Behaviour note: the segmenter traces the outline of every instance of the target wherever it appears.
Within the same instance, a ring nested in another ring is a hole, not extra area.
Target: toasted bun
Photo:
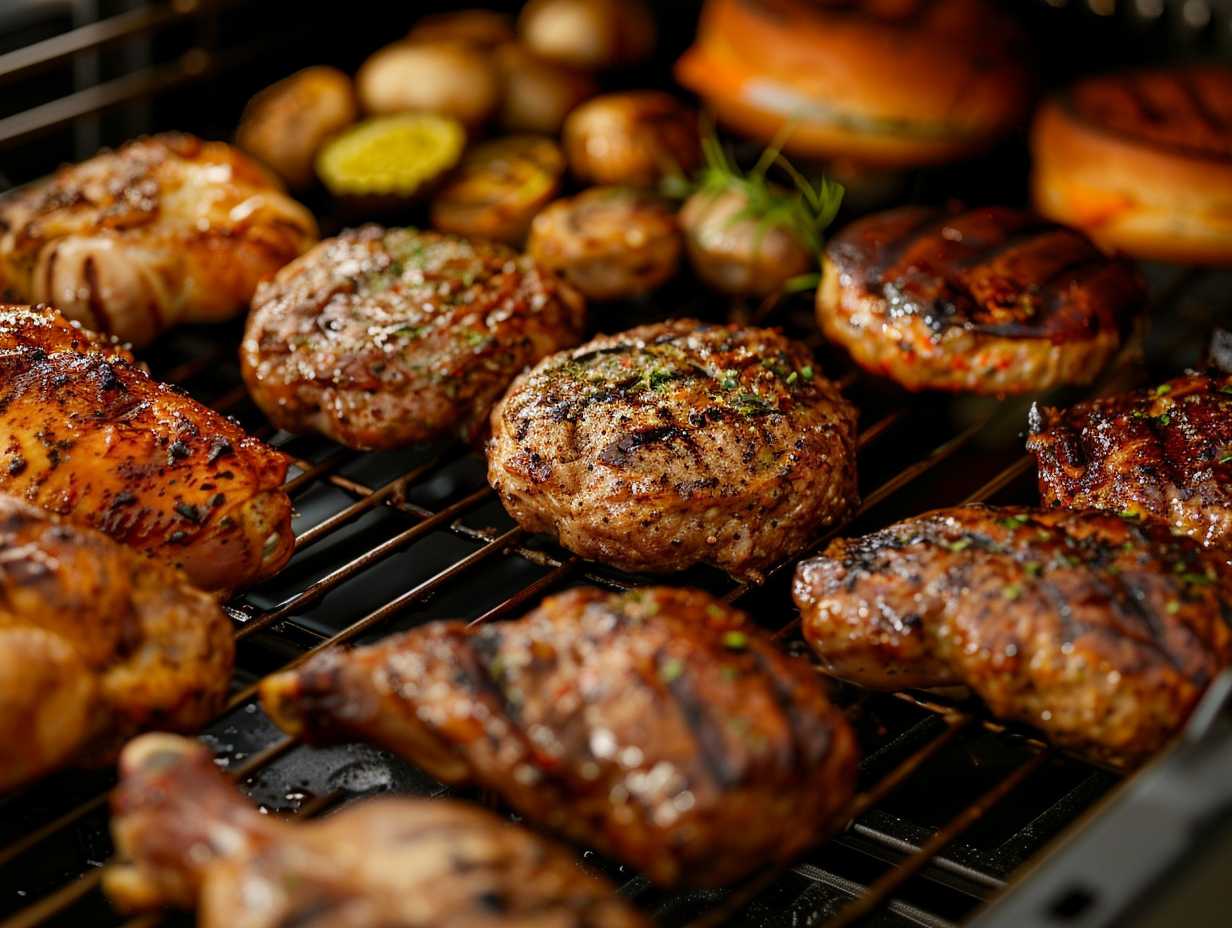
[[[1140,257],[1188,263],[1232,263],[1232,69],[1209,66],[1104,76],[1087,80],[1047,102],[1039,111],[1032,131],[1033,193],[1037,209],[1051,218],[1082,229],[1105,248],[1121,250]]]
[[[758,0],[707,0],[696,43],[677,63],[678,80],[704,97],[723,123],[766,142],[787,123],[793,127],[785,149],[797,155],[846,158],[891,167],[943,162],[967,155],[989,144],[1024,118],[1032,82],[1024,62],[1025,41],[1015,25],[984,0],[847,0]]]

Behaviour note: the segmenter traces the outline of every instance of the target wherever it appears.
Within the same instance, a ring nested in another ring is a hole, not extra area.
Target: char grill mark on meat
[[[1232,541],[1232,375],[1214,371],[1189,373],[1157,386],[1081,403],[1064,410],[1036,405],[1031,412],[1027,448],[1036,456],[1041,496],[1048,505],[1133,512],[1159,519],[1208,546],[1226,548]]]
[[[552,533],[574,552],[631,570],[664,572],[709,562],[742,579],[758,581],[767,567],[802,547],[828,525],[844,517],[856,502],[854,462],[855,411],[816,369],[808,349],[770,330],[709,325],[692,320],[677,320],[600,338],[575,351],[558,353],[519,378],[493,412],[488,477],[512,516],[528,530]]]
[[[803,562],[796,573],[795,598],[803,613],[805,636],[834,674],[876,687],[966,684],[984,699],[996,715],[1036,725],[1061,744],[1116,764],[1134,764],[1156,751],[1181,724],[1212,677],[1232,661],[1232,630],[1227,604],[1232,596],[1232,568],[1187,538],[1174,536],[1157,524],[1094,511],[1074,512],[967,506],[929,513],[861,538],[835,542],[822,557]]]
[[[520,814],[625,861],[665,884],[719,885],[745,875],[766,862],[785,861],[821,834],[852,794],[855,748],[852,734],[808,663],[785,656],[740,613],[702,592],[650,587],[619,595],[584,588],[550,598],[522,620],[471,630],[458,623],[435,623],[364,649],[323,654],[298,670],[275,676],[263,685],[262,702],[278,724],[315,742],[366,738],[402,754],[450,783],[471,783],[496,792]]]

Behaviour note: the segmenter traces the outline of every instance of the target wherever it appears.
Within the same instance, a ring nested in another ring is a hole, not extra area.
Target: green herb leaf
[[[1005,586],[1002,591],[1003,598],[1011,601],[1016,600],[1022,595],[1022,588],[1020,584],[1016,583],[1012,583]]]
[[[1171,392],[1171,386],[1166,383],[1156,387],[1154,391],[1154,395],[1159,396],[1163,396]]]
[[[732,650],[741,650],[748,646],[748,638],[745,632],[737,630],[732,630],[727,632],[723,635],[722,642],[725,647]]]
[[[958,553],[970,547],[972,543],[972,539],[964,537],[953,542],[946,543],[945,547],[952,552]]]
[[[684,668],[681,660],[673,658],[663,663],[660,669],[660,676],[664,683],[670,683],[679,678],[683,673]]]

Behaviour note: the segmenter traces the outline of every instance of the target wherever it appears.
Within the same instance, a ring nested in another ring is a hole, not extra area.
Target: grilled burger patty
[[[998,715],[1036,725],[1058,743],[1113,763],[1136,763],[1160,747],[1183,722],[1212,677],[1232,661],[1232,569],[1219,557],[1154,521],[1125,518],[1102,512],[963,506],[918,516],[861,538],[835,541],[822,556],[803,562],[796,571],[794,597],[804,617],[804,635],[834,674],[868,686],[888,688],[966,684]]]
[[[257,291],[242,347],[243,376],[255,401],[275,424],[291,431],[317,430],[340,443],[357,448],[391,448],[456,433],[469,442],[482,434],[492,405],[519,371],[550,353],[580,340],[584,321],[584,301],[571,287],[504,246],[441,234],[368,225],[324,242],[285,269]]]
[[[1130,264],[1104,256],[1085,236],[1026,212],[993,206],[960,212],[923,207],[909,207],[876,214],[852,224],[831,240],[824,251],[822,284],[818,291],[818,317],[827,336],[845,346],[860,365],[914,390],[931,389],[997,394],[1043,390],[1062,383],[1089,383],[1116,351],[1147,297],[1143,280]]]
[[[640,327],[617,335],[601,336],[575,350],[556,354],[519,378],[493,411],[488,476],[512,517],[529,530],[553,534],[573,552],[633,571],[668,572],[701,562],[715,565],[740,578],[758,582],[768,566],[802,549],[822,528],[843,518],[857,503],[855,448],[856,411],[815,368],[808,349],[772,330],[710,325],[687,319]]]
[[[1191,372],[1155,387],[1078,404],[1065,410],[1036,406],[1031,410],[1028,448],[1037,458],[1041,498],[1049,505],[1130,512],[1164,520],[1176,531],[1189,535],[1206,545],[1224,547],[1232,543],[1232,374]]]
[[[787,657],[739,611],[700,591],[653,586],[618,595],[587,587],[551,597],[523,619],[467,629],[462,622],[436,622],[366,648],[323,653],[300,668],[268,678],[262,685],[262,704],[280,727],[320,744],[367,737],[450,783],[469,783],[496,792],[521,815],[622,860],[662,884],[723,885],[771,862],[785,862],[818,838],[851,796],[855,771],[855,738],[808,662]]]

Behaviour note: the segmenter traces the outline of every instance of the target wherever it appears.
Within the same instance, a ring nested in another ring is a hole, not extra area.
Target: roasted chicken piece
[[[892,378],[910,390],[930,389],[995,394],[1040,391],[1062,384],[1090,382],[1116,353],[1146,303],[1145,282],[1130,263],[1104,255],[1085,235],[1020,210],[992,207],[959,211],[907,206],[865,217],[828,240],[823,257],[823,279],[817,293],[818,320],[827,337],[848,348],[854,360],[869,371]]]
[[[152,378],[125,351],[84,331],[47,307],[0,306],[0,491],[16,495],[73,523],[93,528],[160,560],[181,567],[197,586],[212,591],[250,585],[281,567],[292,553],[291,504],[282,486],[289,463],[285,456],[245,434],[237,424]]]
[[[520,377],[493,411],[488,477],[511,515],[527,530],[553,534],[573,552],[632,571],[669,572],[708,562],[742,579],[759,583],[768,567],[800,550],[827,526],[844,518],[857,502],[855,446],[856,411],[817,369],[807,348],[772,330],[713,325],[682,319],[599,337],[573,351],[560,352]]]
[[[650,587],[617,595],[586,587],[551,598],[523,619],[470,629],[460,622],[435,623],[360,650],[325,652],[297,670],[270,677],[262,686],[263,705],[284,729],[320,743],[362,737],[394,750],[448,783],[473,783],[494,791],[525,817],[623,860],[662,884],[722,885],[768,864],[785,862],[825,833],[852,794],[856,749],[852,733],[807,662],[785,656],[742,613],[699,591]]]
[[[11,497],[0,495],[0,790],[8,789],[70,763],[91,764],[107,761],[128,737],[150,727],[188,731],[202,726],[221,708],[230,680],[234,647],[230,623],[213,599],[191,587],[177,570],[151,562],[96,532],[75,527]]]
[[[447,800],[381,798],[360,802],[324,819],[299,823],[261,814],[216,767],[207,749],[197,742],[162,734],[143,736],[126,747],[121,757],[121,782],[112,798],[114,839],[121,861],[104,872],[104,889],[117,907],[128,911],[197,906],[200,928],[566,928],[643,928],[648,923],[604,881],[584,872],[567,851],[484,810]]]
[[[310,247],[318,237],[315,221],[306,209],[285,195],[274,179],[248,157],[228,145],[173,133],[138,140],[59,171],[49,180],[0,199],[0,295],[24,302],[49,302],[93,330],[142,345],[177,323],[226,320],[246,308],[258,282]]]
[[[370,225],[332,238],[282,271],[257,293],[242,347],[243,375],[256,402],[275,424],[292,431],[315,429],[340,443],[357,448],[388,448],[455,435],[470,441],[484,434],[492,405],[524,367],[580,339],[585,317],[584,300],[575,290],[526,258],[501,245],[411,229],[388,229]]]
[[[1032,407],[1027,447],[1038,459],[1040,495],[1047,505],[1111,510],[1161,519],[1204,544],[1225,549],[1232,547],[1232,375],[1214,371],[1207,373],[1191,372],[1158,386],[1083,403],[1062,410],[1039,406]]]
[[[1135,764],[1159,748],[1181,725],[1211,679],[1232,660],[1232,568],[1187,537],[1171,535],[1162,524],[1093,511],[1055,511],[967,506],[942,510],[904,521],[865,537],[834,542],[825,553],[798,566],[794,594],[804,618],[804,635],[833,674],[871,687],[892,688],[966,684],[986,702],[995,715],[1031,723],[1062,745],[1115,764]]]

